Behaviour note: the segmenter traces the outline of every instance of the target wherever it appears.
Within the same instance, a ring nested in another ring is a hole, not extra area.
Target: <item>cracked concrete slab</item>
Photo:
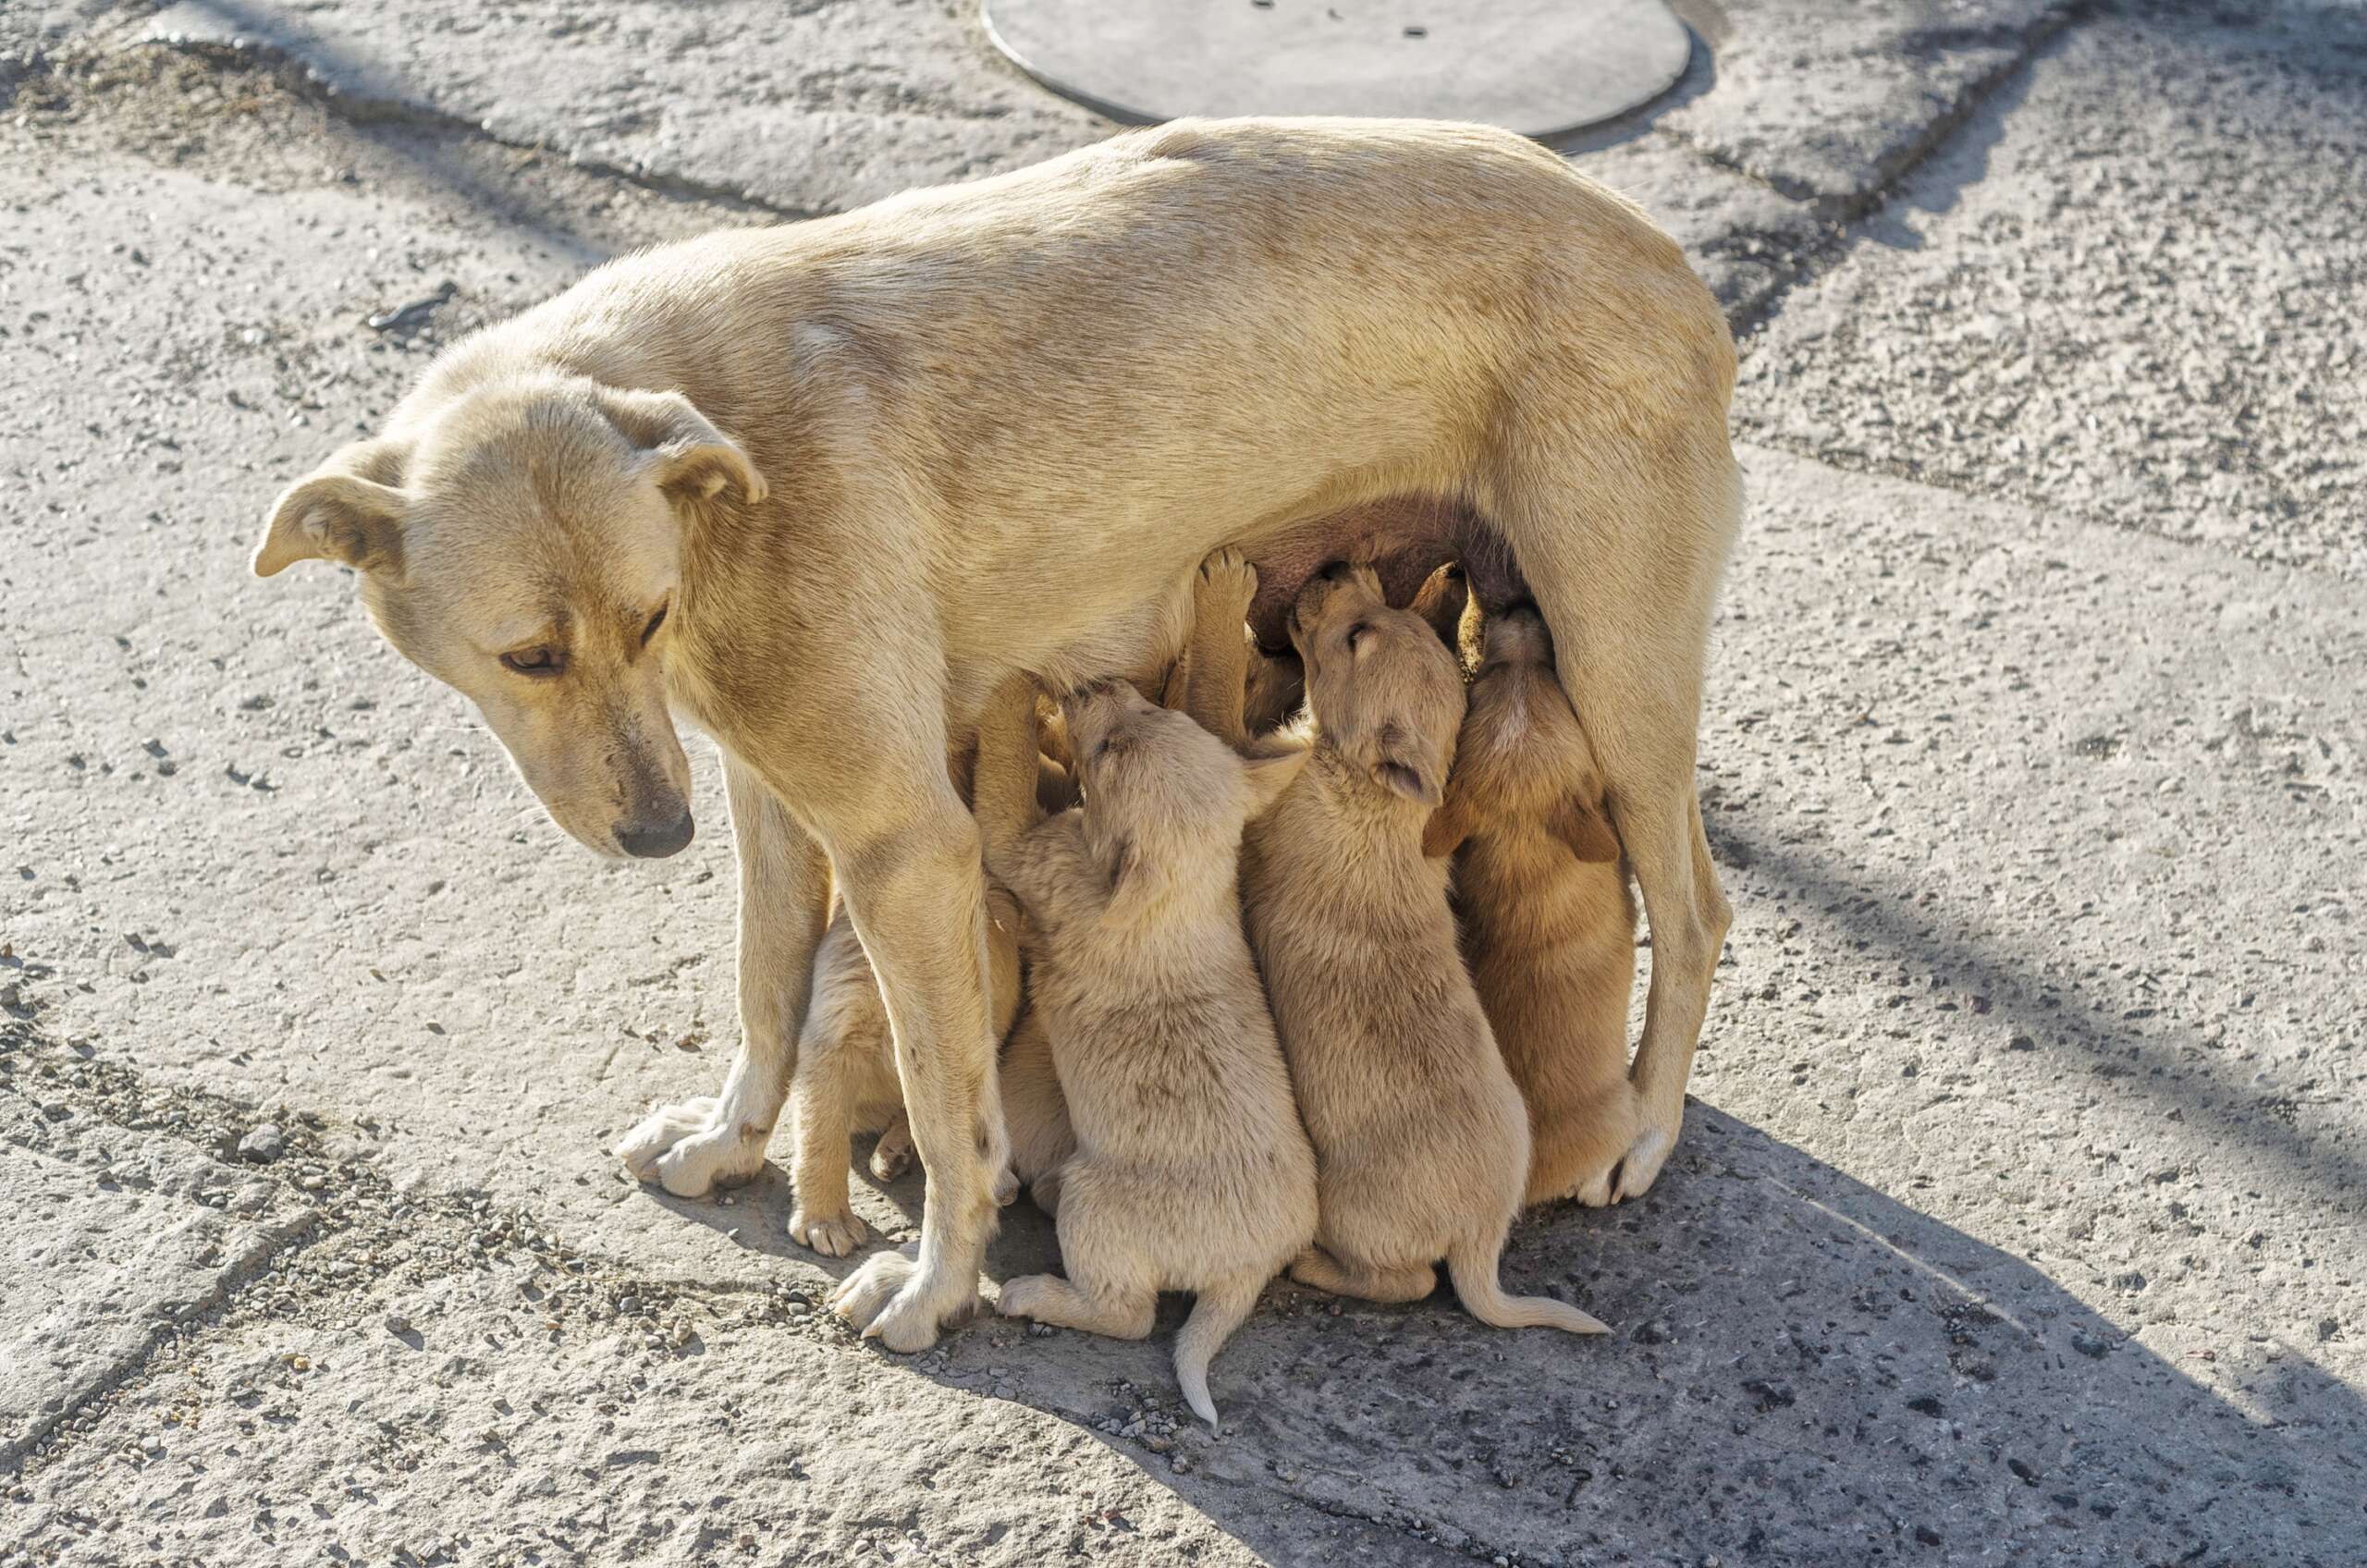
[[[1674,102],[1654,123],[1721,161],[1771,181],[1785,193],[1846,209],[1878,192],[2041,39],[2075,10],[2075,0],[1885,0],[1838,7],[1814,0],[1694,0],[1679,6],[1706,45]]]
[[[1736,402],[1741,427],[1755,436],[1835,461],[2042,503],[2268,560],[2314,565],[2357,581],[2367,569],[2367,19],[2328,11],[2283,12],[2241,26],[2162,8],[2100,19],[2047,51],[2024,80],[1992,102],[1863,228],[1846,260],[1786,299],[1780,315],[1750,346]]]
[[[174,1327],[213,1307],[310,1222],[308,1216],[282,1201],[273,1184],[220,1164],[163,1133],[134,1133],[102,1122],[32,1071],[19,1071],[7,1044],[0,1046],[0,1190],[9,1194],[10,1218],[0,1230],[0,1465],[12,1462],[86,1402],[134,1369]]]

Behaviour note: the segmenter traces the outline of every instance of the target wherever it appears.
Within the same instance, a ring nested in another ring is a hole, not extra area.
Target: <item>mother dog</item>
[[[1212,548],[1238,544],[1260,571],[1253,620],[1270,644],[1300,582],[1333,558],[1377,560],[1405,582],[1458,555],[1483,599],[1534,594],[1604,770],[1612,819],[1641,888],[1655,953],[1637,1063],[1642,1131],[1615,1164],[1614,1197],[1644,1192],[1669,1154],[1729,912],[1704,843],[1692,779],[1706,630],[1741,505],[1725,425],[1735,358],[1723,316],[1675,246],[1634,207],[1519,138],[1483,129],[1409,121],[1173,122],[973,185],[916,191],[840,217],[706,237],[611,263],[556,299],[446,352],[375,436],[345,447],[276,500],[253,567],[265,577],[307,557],[353,565],[373,619],[400,652],[472,698],[558,825],[602,854],[668,855],[691,839],[687,766],[670,715],[686,715],[722,747],[740,864],[740,1051],[718,1096],[656,1112],[619,1145],[632,1169],[685,1195],[754,1172],[780,1109],[834,884],[878,971],[927,1192],[919,1260],[877,1256],[841,1289],[840,1309],[900,1351],[922,1349],[972,1305],[1004,1151],[982,973],[985,925],[979,840],[956,776],[987,696],[1015,668],[1062,679],[1153,668],[1176,651],[1180,584]]]

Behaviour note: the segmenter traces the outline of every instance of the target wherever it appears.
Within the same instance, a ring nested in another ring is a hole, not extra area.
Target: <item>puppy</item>
[[[1506,1297],[1498,1280],[1499,1257],[1522,1196],[1529,1159],[1527,1115],[1459,955],[1447,893],[1448,863],[1423,854],[1424,828],[1441,800],[1465,706],[1457,661],[1420,616],[1388,606],[1371,570],[1329,568],[1301,592],[1290,618],[1290,635],[1304,665],[1308,710],[1295,739],[1310,759],[1297,782],[1249,832],[1242,876],[1248,926],[1274,1007],[1298,1102],[1318,1158],[1319,1217],[1317,1244],[1292,1265],[1293,1278],[1328,1291],[1381,1301],[1418,1300],[1436,1287],[1435,1261],[1443,1256],[1466,1307],[1490,1325],[1601,1332],[1605,1326],[1575,1307],[1545,1297]]]
[[[1002,1098],[1011,1143],[1011,1171],[1015,1182],[1025,1186],[1036,1207],[1048,1215],[1057,1215],[1063,1168],[1076,1149],[1076,1140],[1057,1074],[1049,1035],[1041,1011],[1030,1005],[1012,1030],[1001,1052],[1000,1066]]]
[[[1317,1213],[1315,1164],[1241,925],[1236,864],[1243,824],[1267,809],[1300,770],[1301,755],[1245,762],[1184,716],[1154,705],[1123,682],[1098,682],[1062,701],[1085,804],[1036,822],[1033,697],[1017,679],[996,698],[982,731],[977,798],[987,868],[1016,893],[1028,919],[1035,996],[1077,1144],[1059,1173],[1056,1222],[1067,1279],[1036,1274],[1003,1285],[1002,1312],[1127,1339],[1147,1335],[1161,1290],[1198,1292],[1174,1349],[1177,1376],[1189,1407],[1216,1427],[1206,1376],[1210,1357],[1250,1312],[1263,1285],[1313,1240]],[[1201,594],[1206,620],[1233,643],[1254,579],[1231,557],[1213,589]]]
[[[869,1164],[875,1178],[892,1181],[909,1167],[914,1151],[885,1000],[847,910],[840,907],[816,950],[811,999],[800,1035],[791,1098],[796,1142],[792,1176],[796,1202],[788,1226],[792,1240],[828,1256],[842,1256],[869,1240],[868,1227],[851,1211],[848,1178],[849,1136],[856,1131],[880,1133]],[[999,1040],[1011,1033],[1021,998],[1017,906],[1004,889],[989,887],[987,895],[988,956],[987,983],[993,1031]],[[998,1175],[999,1195],[1008,1196],[1012,1177]]]
[[[1462,619],[1479,655],[1442,807],[1425,832],[1424,852],[1434,857],[1459,853],[1453,875],[1466,961],[1504,1060],[1527,1106],[1531,1149],[1524,1203],[1572,1196],[1591,1207],[1608,1204],[1616,1186],[1618,1158],[1638,1133],[1639,1104],[1627,1076],[1626,1026],[1635,964],[1635,913],[1619,844],[1604,811],[1602,774],[1554,669],[1550,635],[1533,606],[1521,605],[1481,618],[1475,608]]]

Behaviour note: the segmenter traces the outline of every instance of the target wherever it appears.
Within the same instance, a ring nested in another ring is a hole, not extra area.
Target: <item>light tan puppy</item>
[[[1306,668],[1308,717],[1299,735],[1311,758],[1297,783],[1248,833],[1243,888],[1248,926],[1273,1003],[1301,1112],[1318,1157],[1320,1215],[1317,1245],[1292,1266],[1293,1278],[1326,1290],[1388,1302],[1428,1296],[1441,1256],[1466,1309],[1490,1325],[1600,1332],[1605,1326],[1575,1307],[1545,1297],[1506,1297],[1499,1284],[1499,1257],[1520,1202],[1529,1158],[1527,1117],[1457,950],[1444,860],[1424,856],[1423,828],[1441,800],[1464,709],[1463,678],[1453,657],[1418,615],[1388,607],[1375,574],[1357,567],[1320,574],[1297,599],[1291,634]]]
[[[880,1133],[868,1166],[877,1179],[892,1182],[909,1167],[913,1150],[885,1002],[850,917],[842,909],[828,926],[816,956],[812,998],[801,1033],[791,1103],[796,1143],[793,1169],[795,1205],[788,1226],[792,1240],[828,1256],[843,1256],[870,1239],[867,1226],[851,1208],[848,1180],[849,1137],[857,1132]],[[1022,1000],[1017,907],[1004,889],[989,887],[987,894],[989,951],[988,983],[997,1037],[1008,1037]]]
[[[692,835],[679,715],[723,749],[741,869],[741,1051],[718,1094],[657,1110],[619,1145],[629,1169],[685,1196],[755,1170],[783,1104],[834,890],[877,969],[928,1198],[918,1257],[871,1257],[834,1304],[895,1350],[918,1350],[972,1308],[1005,1144],[986,983],[987,920],[976,827],[947,764],[968,745],[987,695],[1021,668],[1062,686],[1111,670],[1155,678],[1183,641],[1171,592],[1213,548],[1238,545],[1261,572],[1253,618],[1269,646],[1301,582],[1329,560],[1465,561],[1484,602],[1533,594],[1551,628],[1565,685],[1588,694],[1588,723],[1654,936],[1650,1004],[1636,1070],[1644,1124],[1620,1162],[1622,1194],[1648,1188],[1678,1133],[1689,1066],[1728,918],[1695,808],[1695,747],[1708,625],[1742,501],[1726,428],[1735,358],[1723,315],[1673,242],[1631,204],[1510,132],[1429,122],[1313,119],[1173,123],[1127,133],[1031,168],[808,222],[726,232],[618,259],[557,299],[446,350],[373,437],[343,447],[275,502],[253,561],[263,576],[313,557],[354,567],[370,614],[396,648],[472,700],[558,825],[602,854],[668,854]]]
[[[1635,965],[1635,915],[1618,843],[1606,820],[1600,770],[1553,668],[1549,634],[1533,606],[1516,606],[1485,617],[1465,616],[1480,655],[1442,806],[1425,834],[1426,853],[1457,856],[1453,880],[1466,957],[1499,1047],[1527,1107],[1531,1143],[1526,1204],[1573,1195],[1591,1207],[1608,1203],[1616,1183],[1617,1161],[1635,1136],[1639,1109],[1627,1075],[1626,1024]]]
[[[1048,1215],[1057,1215],[1063,1168],[1076,1149],[1076,1140],[1055,1067],[1050,1040],[1042,1012],[1031,1005],[1024,1011],[1003,1047],[1000,1066],[1002,1096],[1011,1145],[1011,1171],[1015,1182],[1025,1186],[1037,1207]]]
[[[1242,928],[1236,867],[1243,824],[1267,807],[1299,771],[1300,755],[1245,763],[1185,716],[1153,705],[1122,681],[1098,682],[1063,699],[1085,801],[1082,808],[1035,823],[1032,699],[1017,680],[989,714],[979,766],[979,811],[989,868],[1016,892],[1030,921],[1034,992],[1078,1146],[1059,1175],[1058,1233],[1067,1278],[1025,1276],[1002,1286],[1002,1312],[1132,1340],[1148,1334],[1160,1291],[1198,1292],[1174,1349],[1177,1376],[1189,1407],[1216,1427],[1206,1376],[1211,1355],[1248,1315],[1265,1283],[1311,1242],[1316,1231],[1316,1167]],[[1230,601],[1226,629],[1238,624],[1246,593]],[[1247,585],[1236,557],[1228,575]]]

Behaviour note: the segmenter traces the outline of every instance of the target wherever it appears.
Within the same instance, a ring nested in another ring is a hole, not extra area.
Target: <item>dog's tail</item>
[[[1216,1434],[1220,1427],[1206,1378],[1211,1358],[1251,1313],[1266,1280],[1260,1276],[1242,1275],[1200,1292],[1190,1314],[1178,1334],[1174,1354],[1176,1374],[1187,1404]]]
[[[1502,1292],[1498,1276],[1501,1239],[1491,1242],[1481,1236],[1458,1242],[1448,1253],[1448,1268],[1458,1295],[1468,1311],[1482,1323],[1503,1328],[1548,1327],[1582,1334],[1607,1333],[1609,1326],[1574,1306],[1545,1296],[1507,1296]]]

